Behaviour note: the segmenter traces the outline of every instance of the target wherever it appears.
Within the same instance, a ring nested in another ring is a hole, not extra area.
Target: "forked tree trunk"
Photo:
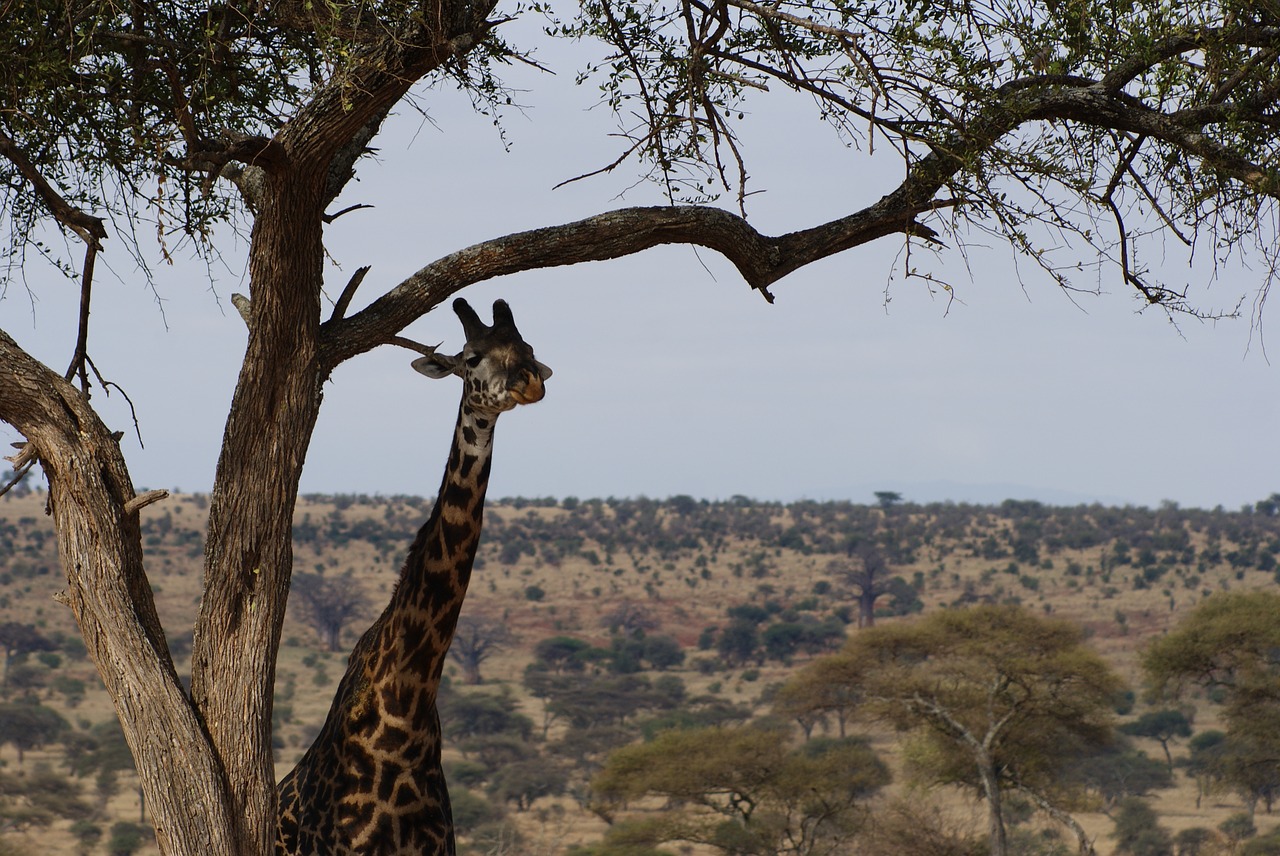
[[[988,835],[990,856],[1007,856],[1007,839],[1002,808],[1002,796],[998,779],[992,760],[984,750],[978,757],[978,771],[988,809]]]
[[[322,380],[317,356],[323,252],[321,240],[322,173],[309,177],[288,169],[271,175],[267,205],[256,220],[250,256],[251,302],[248,343],[226,428],[211,501],[206,546],[204,592],[195,630],[192,660],[192,700],[208,724],[210,738],[226,769],[237,826],[238,853],[270,853],[275,833],[276,795],[270,730],[275,664],[292,567],[292,514],[304,460],[320,406]]]

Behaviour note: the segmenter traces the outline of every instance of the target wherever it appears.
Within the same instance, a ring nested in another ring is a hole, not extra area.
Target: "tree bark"
[[[999,780],[990,755],[984,751],[979,751],[976,758],[978,771],[987,805],[989,851],[991,856],[1007,856],[1007,840],[1002,808],[1002,798]]]
[[[252,309],[247,347],[226,426],[211,499],[205,559],[205,589],[195,630],[192,663],[192,700],[208,724],[210,737],[230,782],[236,821],[237,853],[270,853],[275,837],[276,792],[270,733],[275,664],[292,568],[292,512],[303,465],[320,406],[322,378],[316,356],[323,255],[321,229],[323,170],[290,168],[269,174],[265,208],[259,212],[251,241],[250,272]]]
[[[8,336],[0,331],[0,418],[17,428],[27,439],[50,481],[49,508],[59,535],[59,555],[69,580],[64,602],[73,610],[90,655],[108,691],[139,769],[149,771],[140,781],[152,813],[162,853],[233,853],[228,833],[232,829],[226,781],[204,724],[188,703],[170,656],[143,566],[138,514],[125,506],[135,495],[119,446],[84,398],[70,383],[29,356]]]

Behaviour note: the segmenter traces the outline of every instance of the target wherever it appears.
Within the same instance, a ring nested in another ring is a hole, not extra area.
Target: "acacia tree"
[[[696,842],[730,854],[826,854],[847,852],[850,841],[861,832],[869,816],[864,803],[890,781],[889,770],[864,741],[852,738],[816,740],[792,749],[784,732],[749,725],[724,728],[670,729],[645,743],[626,746],[612,753],[591,785],[598,813],[611,818],[630,801],[656,795],[668,799],[667,808],[634,818],[610,831],[605,841],[617,844],[656,844],[675,841]]]
[[[804,699],[804,685],[817,677],[860,693],[859,713],[887,721],[913,738],[909,755],[916,770],[930,781],[971,786],[987,804],[989,852],[994,856],[1007,854],[1004,795],[1015,790],[1077,835],[1082,855],[1093,849],[1080,825],[1062,808],[1065,786],[1063,773],[1075,758],[1108,742],[1112,730],[1110,702],[1121,684],[1103,660],[1084,645],[1081,629],[1067,622],[1040,617],[1022,607],[988,605],[935,612],[918,620],[871,627],[852,637],[843,651],[800,678],[794,696]]]
[[[1169,634],[1154,641],[1143,654],[1143,665],[1155,692],[1175,697],[1192,684],[1219,692],[1227,731],[1216,740],[1193,740],[1193,762],[1198,776],[1218,777],[1243,792],[1251,807],[1262,799],[1269,809],[1280,793],[1280,690],[1280,629],[1275,618],[1280,612],[1280,596],[1270,591],[1217,593],[1203,602]]]
[[[1216,0],[1186,8],[1157,0],[1042,3],[1037,0],[813,3],[742,0],[587,1],[559,12],[551,4],[401,0],[309,2],[39,0],[6,4],[0,36],[0,194],[12,272],[45,256],[80,281],[79,328],[66,368],[46,366],[0,331],[0,417],[27,439],[12,464],[17,479],[38,462],[46,475],[71,607],[137,758],[163,853],[262,854],[270,848],[275,802],[269,725],[275,662],[292,570],[291,513],[325,383],[339,365],[383,344],[399,343],[402,328],[469,284],[533,268],[615,258],[661,244],[694,243],[724,254],[760,294],[801,266],[891,234],[961,244],[976,233],[993,232],[1069,288],[1084,251],[1154,304],[1195,312],[1185,293],[1150,276],[1140,252],[1168,237],[1261,262],[1261,296],[1275,275],[1280,17],[1273,0]],[[666,191],[670,206],[625,209],[491,240],[432,261],[357,311],[349,311],[364,270],[350,279],[327,318],[322,315],[324,223],[391,109],[408,95],[429,99],[431,86],[461,86],[485,109],[507,102],[499,71],[536,47],[505,40],[503,23],[516,15],[545,15],[543,37],[595,40],[602,48],[588,71],[619,120],[622,149],[607,171],[629,160]],[[95,265],[109,235],[140,259],[155,255],[135,239],[143,221],[208,249],[218,223],[250,224],[246,351],[224,430],[205,541],[204,592],[195,628],[190,694],[178,679],[144,570],[138,511],[158,494],[137,495],[119,443],[94,410],[89,389],[105,386],[88,348]],[[770,88],[810,95],[837,132],[882,157],[897,158],[902,181],[881,199],[851,201],[846,215],[777,236],[761,234],[744,219],[747,161],[734,122]],[[65,259],[41,239],[55,229],[82,242],[83,259]],[[708,204],[718,191],[737,196],[738,213]]]
[[[362,587],[351,572],[335,576],[325,576],[320,574],[298,573],[293,576],[292,585],[295,606],[301,613],[304,620],[314,628],[329,651],[334,652],[342,650],[341,633],[351,622],[366,616],[370,610],[369,600]]]
[[[460,616],[452,644],[449,649],[449,656],[463,667],[465,683],[476,685],[484,682],[480,669],[483,663],[499,651],[509,646],[515,640],[508,625],[500,619],[474,614]]]

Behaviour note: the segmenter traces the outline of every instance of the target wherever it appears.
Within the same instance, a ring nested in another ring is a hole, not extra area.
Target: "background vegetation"
[[[879,645],[903,652],[901,640],[945,633],[937,619],[999,609],[1070,653],[1052,656],[1087,675],[1098,700],[1072,696],[1089,715],[1069,726],[1052,720],[1061,740],[1046,748],[1039,725],[1005,742],[1003,810],[1011,853],[1076,853],[1074,831],[1034,801],[1048,794],[1103,854],[1280,853],[1272,805],[1280,788],[1280,738],[1269,724],[1279,706],[1274,661],[1280,550],[1280,495],[1240,509],[1058,507],[1012,500],[997,506],[911,503],[885,491],[874,504],[691,499],[506,499],[491,504],[463,630],[442,697],[452,792],[465,847],[475,853],[838,852],[856,837],[861,853],[988,853],[987,807],[971,763],[942,730],[924,728],[885,694],[868,699],[875,676],[838,677]],[[4,649],[0,734],[0,852],[154,853],[132,762],[69,613],[56,599],[63,582],[42,493],[0,498],[0,641]],[[351,643],[388,597],[404,550],[429,507],[417,497],[309,496],[299,503],[293,531],[299,590],[286,626],[276,694],[274,742],[278,769],[291,767],[321,723]],[[186,666],[200,583],[207,499],[184,494],[145,510],[142,529],[158,606],[180,666]]]

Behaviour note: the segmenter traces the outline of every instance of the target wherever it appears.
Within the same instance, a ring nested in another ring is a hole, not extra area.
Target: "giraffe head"
[[[493,308],[494,324],[487,326],[463,298],[458,298],[452,305],[462,323],[467,340],[462,352],[454,356],[434,354],[417,359],[411,364],[419,373],[435,378],[456,375],[462,377],[465,383],[464,404],[473,411],[498,413],[541,400],[544,395],[544,381],[552,375],[551,369],[534,358],[533,350],[522,338],[516,327],[508,304],[502,300],[495,301]]]

